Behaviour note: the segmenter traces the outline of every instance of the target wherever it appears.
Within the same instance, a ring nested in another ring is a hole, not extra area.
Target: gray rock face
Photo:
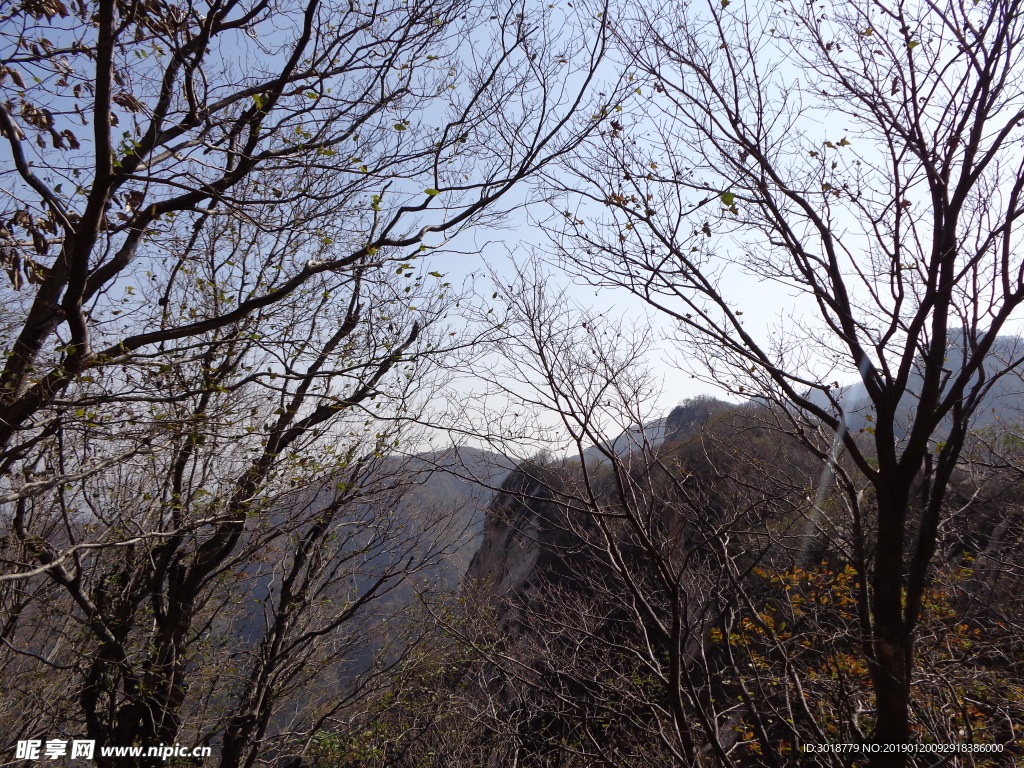
[[[587,566],[582,539],[593,526],[588,518],[572,515],[556,499],[559,478],[554,470],[527,463],[511,472],[492,501],[486,515],[481,543],[470,563],[466,576],[468,581],[484,585],[490,594],[510,606],[520,600],[530,600],[534,592],[549,586],[572,589]]]
[[[466,572],[466,582],[483,586],[490,595],[502,603],[505,614],[514,614],[517,601],[534,599],[538,591],[553,589],[572,592],[587,589],[586,580],[607,575],[607,563],[601,562],[591,541],[599,532],[591,516],[570,510],[558,494],[578,468],[572,462],[542,466],[527,461],[512,471],[492,499],[485,516],[480,544]],[[615,454],[625,467],[643,472],[643,466],[665,442],[684,441],[696,435],[711,419],[739,407],[708,396],[690,400],[672,410],[668,416],[625,432],[609,444],[606,450]],[[596,445],[584,452],[584,459],[599,468],[609,460]],[[670,521],[664,520],[666,528],[672,528]]]
[[[536,545],[543,524],[544,508],[550,505],[549,492],[540,483],[525,472],[518,470],[511,474],[493,500],[485,519],[481,542],[468,567],[467,579],[488,583],[495,594],[504,595],[520,589],[535,568],[541,552]],[[532,505],[522,494],[529,494],[535,498]],[[549,498],[538,497],[538,493]]]

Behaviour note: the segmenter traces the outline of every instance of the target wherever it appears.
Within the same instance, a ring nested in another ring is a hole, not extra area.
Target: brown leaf
[[[31,230],[31,236],[33,241],[33,245],[37,253],[41,255],[46,255],[49,245],[44,235],[36,229]]]
[[[35,218],[34,223],[39,231],[55,235],[57,231],[57,226],[52,209],[47,209],[47,215],[43,218]]]
[[[48,110],[39,108],[27,101],[23,100],[20,106],[20,114],[24,121],[32,126],[41,130],[49,130],[53,124],[52,114]]]
[[[112,101],[117,104],[134,113],[138,113],[144,108],[144,104],[137,99],[131,94],[126,91],[121,91],[112,97]]]
[[[25,11],[36,18],[37,20],[44,16],[50,21],[56,14],[63,18],[68,17],[69,13],[67,8],[61,0],[27,0],[23,6]]]
[[[0,248],[0,263],[2,263],[15,290],[20,290],[22,282],[22,263],[20,254],[16,250],[4,248]]]
[[[19,209],[14,215],[12,219],[12,223],[25,229],[30,229],[33,225],[33,220],[31,214],[25,209]]]
[[[10,75],[13,82],[21,89],[26,88],[25,83],[20,73],[16,70],[10,67],[5,67],[4,69],[6,73]]]
[[[143,192],[136,190],[130,190],[125,195],[125,207],[129,212],[133,212],[139,209],[144,197]]]

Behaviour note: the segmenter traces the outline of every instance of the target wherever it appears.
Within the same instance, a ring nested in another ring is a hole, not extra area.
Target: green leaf
[[[436,271],[432,271],[427,274],[436,278],[443,278],[444,274]]]
[[[723,192],[720,197],[722,202],[724,206],[729,207],[733,206],[735,199],[735,194],[731,192]]]
[[[436,189],[432,188],[428,188],[424,190],[424,193],[428,195],[429,196],[434,196],[440,194],[440,191]]]

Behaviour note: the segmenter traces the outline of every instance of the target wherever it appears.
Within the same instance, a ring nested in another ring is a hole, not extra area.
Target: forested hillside
[[[811,499],[819,479],[816,457],[796,440],[780,440],[770,411],[758,405],[709,408],[705,401],[677,408],[669,419],[686,424],[653,450],[615,456],[588,475],[577,461],[528,462],[511,474],[489,507],[482,544],[469,568],[462,611],[450,620],[458,642],[419,694],[397,699],[388,717],[363,733],[380,765],[664,765],[681,759],[741,766],[807,764],[847,766],[864,757],[803,753],[799,745],[811,743],[865,743],[873,692],[860,627],[865,618],[851,541],[849,509],[837,488]],[[957,757],[963,765],[1012,766],[1024,758],[1018,743],[1024,707],[1021,676],[1022,542],[1024,522],[1016,467],[994,468],[991,447],[978,441],[958,477],[932,586],[926,598],[929,611],[915,668],[915,712],[923,743],[1003,744],[1006,750]],[[366,755],[354,749],[341,765],[363,765]]]

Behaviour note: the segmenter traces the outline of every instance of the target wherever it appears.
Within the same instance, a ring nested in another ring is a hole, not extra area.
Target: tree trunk
[[[873,753],[870,764],[874,768],[904,768],[907,762],[907,754],[901,751],[885,752],[886,745],[906,744],[910,741],[909,707],[910,703],[910,641],[905,631],[902,569],[908,495],[906,489],[898,488],[886,493],[878,488],[879,520],[872,601],[873,627],[871,651],[873,656],[872,681],[876,697],[874,742],[880,746],[880,751]]]

